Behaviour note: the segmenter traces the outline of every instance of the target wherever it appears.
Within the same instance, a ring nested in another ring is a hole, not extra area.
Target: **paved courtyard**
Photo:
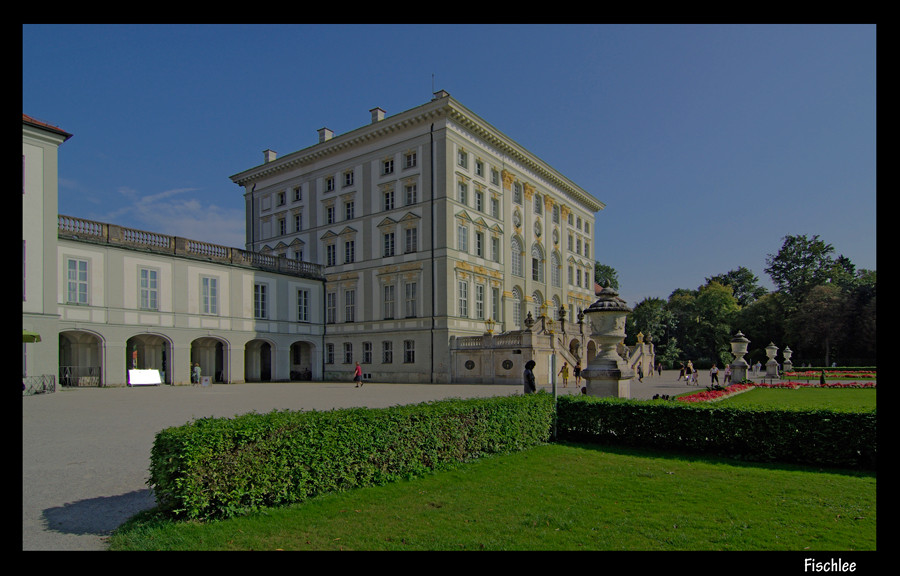
[[[426,385],[370,383],[356,389],[352,383],[261,383],[208,386],[160,386],[66,389],[54,393],[23,397],[22,422],[23,450],[23,550],[106,550],[105,538],[117,527],[140,510],[151,508],[156,504],[146,483],[149,476],[149,455],[156,433],[166,427],[177,426],[201,417],[228,417],[253,411],[263,413],[278,409],[326,410],[347,407],[383,407],[445,399],[522,394],[521,385]],[[678,371],[664,371],[662,376],[646,377],[632,385],[632,397],[649,399],[655,394],[677,394],[689,388],[676,380]],[[577,394],[573,380],[566,389],[559,384],[557,394]]]

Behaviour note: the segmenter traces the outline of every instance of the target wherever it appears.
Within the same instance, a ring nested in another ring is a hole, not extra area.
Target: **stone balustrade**
[[[109,244],[214,261],[252,267],[260,269],[310,278],[324,279],[323,266],[318,264],[289,259],[282,256],[269,255],[173,236],[151,232],[67,216],[58,215],[58,236],[64,238]]]

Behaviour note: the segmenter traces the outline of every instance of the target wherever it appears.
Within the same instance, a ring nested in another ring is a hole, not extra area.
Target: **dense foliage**
[[[320,412],[275,411],[265,414],[252,413],[229,418],[206,418],[158,432],[152,447],[149,484],[155,493],[160,511],[182,519],[224,518],[266,507],[303,501],[317,494],[385,483],[451,467],[487,454],[512,452],[548,441],[553,417],[552,395],[540,393],[532,395],[445,401],[380,409],[348,409]]]
[[[787,345],[793,352],[791,360],[794,366],[814,365],[829,366],[834,362],[844,365],[875,365],[876,271],[857,269],[849,259],[841,255],[833,257],[834,248],[815,236],[786,236],[779,253],[767,255],[767,272],[777,289],[773,293],[760,286],[753,272],[743,267],[706,278],[706,284],[695,289],[679,288],[674,290],[667,299],[647,298],[637,304],[626,321],[626,344],[633,345],[639,332],[652,338],[658,358],[666,368],[677,368],[680,362],[690,359],[697,368],[706,368],[714,362],[720,365],[733,361],[729,341],[738,330],[750,340],[747,361],[766,363],[765,347],[774,342],[781,352]]]
[[[876,460],[876,412],[851,412],[820,409],[760,409],[724,406],[714,403],[655,402],[571,396],[564,396],[559,399],[557,439],[689,452],[760,462],[781,462],[817,466],[874,469]]]

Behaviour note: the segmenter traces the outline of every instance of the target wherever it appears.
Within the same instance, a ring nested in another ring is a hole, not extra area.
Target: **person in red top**
[[[356,383],[356,387],[361,387],[363,384],[361,367],[358,361],[356,363],[354,375],[354,380]]]

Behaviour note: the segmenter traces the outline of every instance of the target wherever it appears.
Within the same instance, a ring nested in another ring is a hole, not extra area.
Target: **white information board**
[[[159,370],[153,369],[137,370],[139,369],[132,369],[128,371],[129,375],[129,386],[146,385],[161,385],[161,380]]]

